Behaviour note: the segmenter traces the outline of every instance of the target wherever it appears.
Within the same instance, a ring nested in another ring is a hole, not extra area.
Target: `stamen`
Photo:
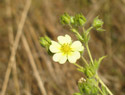
[[[72,48],[71,48],[70,44],[66,43],[61,46],[61,51],[65,54],[67,54],[71,52]]]

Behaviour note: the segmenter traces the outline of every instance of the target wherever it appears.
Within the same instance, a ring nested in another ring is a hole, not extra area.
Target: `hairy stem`
[[[92,65],[93,63],[93,61],[91,53],[89,49],[88,44],[86,44],[86,48],[88,52]]]
[[[103,82],[99,77],[100,76],[96,75],[96,79],[101,83],[101,85],[105,87],[107,91],[110,95],[114,95],[113,94]]]
[[[82,56],[82,59],[87,66],[89,65],[85,58]]]
[[[83,67],[75,63],[73,64],[79,68],[83,68]]]
[[[98,85],[97,87],[98,89],[102,95],[104,95],[102,91]]]

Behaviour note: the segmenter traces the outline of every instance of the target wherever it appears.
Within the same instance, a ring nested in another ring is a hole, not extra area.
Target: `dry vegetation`
[[[50,56],[48,56],[47,52],[40,46],[39,39],[40,35],[41,36],[47,35],[56,41],[56,36],[67,33],[74,37],[71,33],[67,31],[67,27],[62,27],[59,21],[59,16],[65,12],[67,12],[73,15],[77,13],[83,13],[87,17],[88,21],[88,26],[96,16],[99,15],[101,19],[105,22],[104,26],[105,32],[101,32],[92,31],[92,36],[91,40],[89,44],[93,54],[95,58],[104,55],[108,55],[107,59],[104,60],[100,67],[99,73],[101,78],[107,85],[115,95],[125,95],[125,0],[31,0],[0,0],[0,87],[1,95],[71,95],[75,92],[78,91],[77,84],[78,79],[82,76],[81,73],[77,72],[75,67],[71,64],[67,64],[61,65],[52,61]],[[85,56],[87,57],[85,50]]]

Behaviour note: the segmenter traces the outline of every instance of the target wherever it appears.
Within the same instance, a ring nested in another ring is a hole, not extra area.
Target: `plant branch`
[[[83,67],[75,63],[73,64],[79,68],[83,68]]]
[[[82,59],[86,65],[89,65],[86,59],[82,56]]]
[[[28,12],[31,4],[31,0],[27,0],[24,10],[22,14],[21,20],[18,26],[18,28],[14,43],[11,51],[11,55],[9,60],[8,65],[6,72],[5,77],[2,88],[1,93],[1,95],[5,95],[6,90],[10,75],[12,67],[14,63],[13,64],[14,60],[18,46],[21,36],[23,27],[24,26],[27,15]]]
[[[90,59],[93,65],[93,61],[91,53],[89,49],[88,44],[86,44],[86,48],[88,52]]]
[[[100,76],[96,75],[96,79],[101,83],[101,85],[105,87],[107,91],[110,95],[114,95],[113,94],[103,82],[99,77]]]

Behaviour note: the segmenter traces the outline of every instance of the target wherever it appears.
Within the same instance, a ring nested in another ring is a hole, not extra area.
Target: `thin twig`
[[[14,59],[13,65],[12,69],[13,67],[13,75],[15,86],[16,89],[15,90],[16,95],[20,95],[20,90],[18,78],[17,73],[16,61]]]
[[[13,45],[10,58],[8,64],[7,70],[5,76],[5,78],[3,83],[2,92],[1,90],[1,95],[5,95],[6,90],[9,78],[11,71],[11,69],[14,63],[11,63],[14,61],[14,57],[15,57],[18,46],[22,32],[23,27],[27,16],[27,14],[31,4],[31,0],[27,0],[26,5],[22,14],[22,17],[20,22],[18,26],[17,34]]]
[[[40,87],[41,92],[43,95],[47,95],[47,93],[45,89],[44,85],[39,75],[39,73],[35,64],[35,62],[30,49],[27,41],[24,35],[22,35],[22,41],[26,51],[28,55],[31,66],[34,72],[34,75],[38,83],[39,89]]]
[[[19,66],[22,70],[24,73],[24,75],[23,75],[25,79],[25,83],[23,84],[25,84],[24,89],[22,92],[23,93],[25,93],[25,95],[31,95],[31,87],[32,83],[31,85],[32,79],[33,78],[28,76],[30,76],[29,72],[30,74],[30,69],[29,64],[25,64],[24,62],[24,60],[22,60],[22,56],[21,58],[20,53],[16,53],[18,54],[16,55]],[[23,62],[24,64],[22,64]],[[22,45],[22,44],[21,43],[21,45]]]
[[[40,56],[42,59],[44,64],[45,61],[47,63],[45,64],[47,67],[50,73],[50,74],[54,80],[55,81],[57,81],[57,79],[54,69],[50,60],[46,58],[48,57],[45,56],[45,54],[43,54],[43,51],[39,43],[39,41],[35,32],[34,28],[32,26],[30,21],[28,20],[27,19],[27,23],[29,30],[29,35],[31,35],[31,37],[32,37],[35,44],[36,48],[40,53],[39,57]]]
[[[27,54],[32,68],[34,73],[34,75],[38,83],[38,85],[42,94],[45,95],[47,95],[47,93],[45,89],[44,85],[41,78],[37,69],[37,67],[34,59],[30,49],[29,46],[28,42],[27,41],[25,36],[23,34],[22,37],[22,41],[25,48]],[[18,19],[16,16],[16,23],[18,23]],[[17,14],[17,16],[18,16],[18,15]],[[35,34],[34,33],[34,35],[35,35]]]
[[[13,31],[12,24],[10,20],[11,20],[11,13],[10,0],[6,0],[6,3],[7,7],[6,5],[7,9],[7,15],[9,20],[8,21],[8,30],[10,45],[11,50],[12,48],[12,46],[14,42],[14,38]],[[13,74],[14,82],[16,90],[15,91],[16,95],[20,95],[20,92],[18,78],[17,74],[16,61],[14,56],[14,61],[12,62],[13,64]]]

